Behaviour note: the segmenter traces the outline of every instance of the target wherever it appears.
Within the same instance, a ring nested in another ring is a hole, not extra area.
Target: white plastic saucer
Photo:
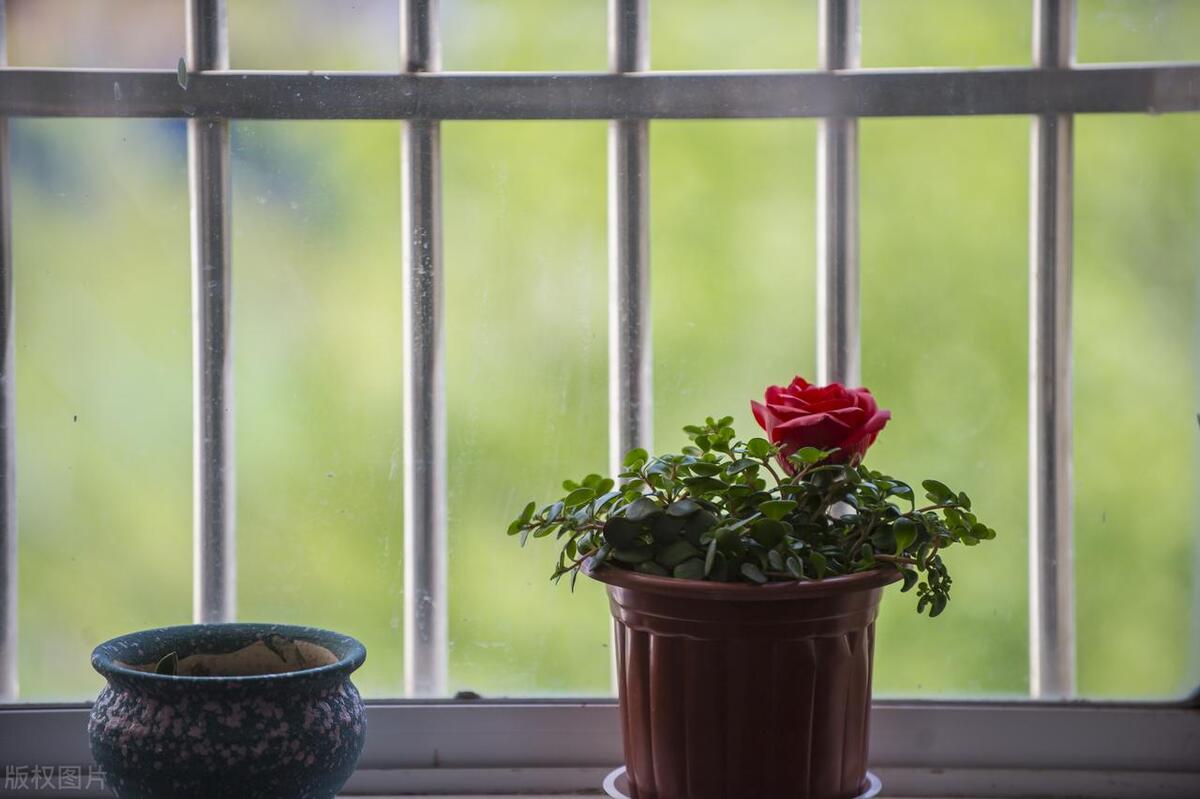
[[[609,773],[603,783],[603,789],[611,799],[630,799],[626,768],[622,766]],[[868,783],[866,790],[854,799],[871,799],[880,795],[882,784],[878,777],[871,772],[867,772],[866,776]]]

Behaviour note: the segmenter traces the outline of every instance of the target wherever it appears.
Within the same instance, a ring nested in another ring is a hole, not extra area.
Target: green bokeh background
[[[13,122],[20,543],[20,658],[22,699],[77,699],[99,690],[86,658],[97,641],[132,629],[191,620],[191,398],[187,181],[183,124],[176,121],[18,120]],[[329,626],[360,636],[371,652],[357,682],[371,697],[402,695],[401,278],[398,123],[236,122],[232,138],[240,616]],[[607,612],[601,590],[583,580],[573,596],[548,584],[552,546],[521,552],[502,530],[521,504],[607,462],[605,124],[594,122],[449,122],[444,127],[451,636],[450,687],[492,695],[605,694],[611,691]],[[1000,537],[978,550],[947,553],[956,584],[950,610],[934,622],[915,616],[910,596],[888,596],[879,627],[876,686],[880,695],[1019,696],[1027,692],[1027,307],[1028,119],[864,120],[861,125],[863,380],[895,415],[870,462],[914,481],[932,475],[967,489]],[[1197,266],[1200,253],[1200,119],[1179,117],[1085,117],[1076,121],[1075,321],[1075,536],[1080,694],[1092,697],[1172,698],[1195,687],[1200,671],[1196,575]],[[652,262],[655,444],[677,448],[683,423],[728,412],[750,433],[749,400],[771,383],[814,372],[815,121],[662,121],[651,124]],[[229,0],[233,67],[395,70],[396,3]],[[444,0],[442,25],[447,69],[604,69],[605,2]],[[864,66],[1028,65],[1031,5],[1025,0],[863,0]],[[816,3],[762,0],[731,6],[717,0],[653,0],[652,49],[656,69],[815,67]],[[93,4],[13,0],[10,13],[12,63],[51,66],[172,66],[182,50],[182,4],[107,0]],[[1079,60],[1200,59],[1200,3],[1080,0]]]

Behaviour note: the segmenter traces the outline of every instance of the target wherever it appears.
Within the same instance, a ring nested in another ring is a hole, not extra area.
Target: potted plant
[[[829,799],[857,796],[867,788],[867,755],[875,617],[884,586],[902,581],[902,592],[916,589],[917,611],[936,617],[948,604],[951,582],[940,551],[954,544],[975,545],[996,535],[974,515],[970,498],[933,479],[923,482],[924,499],[905,482],[867,467],[863,457],[890,417],[865,389],[813,385],[798,376],[787,386],[771,386],[751,410],[767,436],[739,440],[727,416],[683,429],[692,443],[679,453],[654,456],[639,448],[628,453],[617,481],[595,474],[562,484],[566,495],[542,507],[531,501],[507,529],[521,540],[554,536],[563,544],[551,579],[575,582],[580,572],[606,584],[614,622],[620,709],[629,792],[636,799]]]
[[[365,647],[353,638],[317,628],[273,624],[231,623],[177,626],[131,633],[100,644],[92,654],[92,666],[108,680],[91,711],[88,728],[92,754],[107,776],[108,787],[121,799],[213,799],[220,797],[243,799],[332,799],[352,773],[364,743],[366,720],[362,701],[349,676],[365,661]]]

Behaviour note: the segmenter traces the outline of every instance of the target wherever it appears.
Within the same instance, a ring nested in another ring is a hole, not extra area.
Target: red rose
[[[798,376],[787,387],[771,386],[766,389],[763,403],[751,402],[753,414],[771,442],[781,448],[781,463],[791,474],[796,468],[785,458],[803,447],[839,450],[829,458],[835,462],[860,461],[890,417],[890,411],[879,409],[870,391],[864,388],[850,389],[836,383],[825,386],[815,386]]]

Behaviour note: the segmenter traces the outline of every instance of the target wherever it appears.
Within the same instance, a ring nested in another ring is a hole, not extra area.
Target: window
[[[1102,767],[1115,790],[1182,790],[1198,715],[1177,705],[1200,682],[1196,550],[1196,237],[1200,63],[1114,64],[1121,61],[1200,61],[1198,9],[1187,3],[1028,0],[753,0],[735,13],[716,0],[612,0],[614,64],[606,62],[604,3],[359,0],[356,4],[235,0],[181,3],[8,1],[8,68],[0,71],[0,114],[8,114],[0,187],[8,193],[9,358],[0,397],[14,415],[0,467],[18,497],[0,537],[19,554],[0,562],[5,595],[0,666],[12,706],[0,710],[0,762],[87,762],[72,733],[79,705],[23,706],[87,700],[100,688],[86,658],[95,642],[130,629],[229,616],[301,621],[355,633],[371,653],[355,680],[372,699],[373,737],[355,790],[426,789],[587,787],[619,756],[611,699],[611,678],[603,591],[582,581],[574,598],[547,583],[546,559],[503,539],[505,516],[570,473],[594,470],[617,448],[650,440],[670,447],[683,423],[729,408],[749,430],[748,397],[764,383],[798,372],[870,384],[898,419],[877,447],[880,466],[902,474],[941,474],[970,486],[1001,532],[987,557],[958,562],[952,611],[930,624],[893,596],[878,631],[876,758],[890,787],[977,792],[992,772],[1046,767],[1070,775]],[[189,236],[209,247],[202,314],[194,311]],[[1028,699],[1154,701],[1158,705],[1028,704]],[[498,701],[439,702],[467,690]],[[1054,743],[1081,734],[1091,743],[1068,752]],[[1104,743],[1147,739],[1116,754]],[[400,19],[411,19],[402,65]],[[187,50],[186,81],[173,68]]]

